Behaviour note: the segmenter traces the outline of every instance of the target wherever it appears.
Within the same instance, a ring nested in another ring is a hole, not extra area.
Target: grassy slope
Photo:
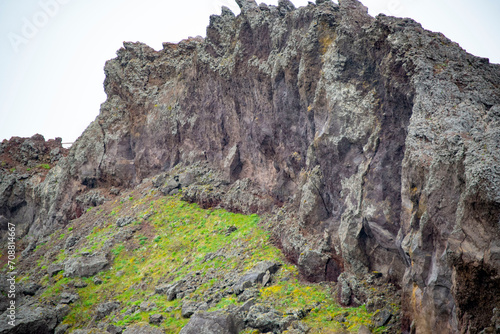
[[[73,329],[85,327],[92,322],[98,304],[109,301],[120,301],[122,310],[102,320],[121,326],[142,322],[147,323],[151,314],[163,314],[165,320],[161,326],[167,333],[177,333],[189,320],[182,318],[180,308],[185,299],[202,301],[214,285],[236,274],[241,274],[263,260],[279,261],[284,265],[275,275],[271,286],[261,287],[258,302],[266,303],[283,312],[295,309],[312,309],[304,320],[312,329],[312,333],[356,332],[361,324],[369,325],[371,316],[364,307],[347,309],[339,307],[332,295],[333,284],[310,284],[300,281],[296,268],[287,262],[279,249],[270,244],[270,235],[259,224],[259,217],[255,215],[248,216],[230,213],[220,209],[204,210],[196,205],[181,201],[179,196],[168,197],[160,196],[155,190],[141,193],[136,190],[120,200],[90,210],[79,219],[74,221],[63,231],[56,231],[45,245],[39,246],[35,252],[39,271],[54,262],[61,262],[70,256],[76,256],[83,252],[98,252],[108,243],[114,240],[120,231],[126,228],[136,230],[129,240],[113,244],[111,252],[114,258],[111,268],[97,275],[104,282],[99,285],[94,284],[93,278],[65,278],[62,272],[53,277],[44,276],[39,280],[46,288],[40,298],[41,303],[56,303],[61,293],[70,290],[77,291],[81,298],[71,305],[71,312],[63,322],[73,325]],[[182,300],[167,301],[166,296],[154,294],[154,289],[160,282],[173,282],[196,273],[203,278],[201,286]],[[63,250],[51,258],[43,255],[58,242],[63,243],[69,234],[87,235],[73,253]],[[146,301],[156,304],[152,310],[125,314],[127,310]],[[137,218],[130,226],[123,228],[116,227],[117,217],[132,215]],[[224,297],[212,310],[225,307],[230,304],[239,304],[234,294]],[[218,257],[204,262],[206,254],[216,252],[223,253],[226,257]],[[84,231],[83,226],[93,220],[98,222],[92,230]],[[73,283],[83,281],[88,285],[84,288],[74,289]],[[346,321],[342,324],[332,319],[341,314]],[[238,229],[230,234],[225,232],[233,225]]]

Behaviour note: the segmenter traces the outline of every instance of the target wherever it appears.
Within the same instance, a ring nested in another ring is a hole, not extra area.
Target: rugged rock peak
[[[211,16],[206,38],[190,38],[177,44],[165,43],[163,50],[156,51],[142,43],[126,43],[105,66],[107,98],[96,120],[88,127],[69,152],[35,189],[29,237],[35,238],[79,215],[90,205],[109,195],[109,188],[133,187],[152,175],[200,163],[208,164],[222,190],[207,193],[201,184],[190,184],[183,191],[185,198],[209,206],[219,205],[234,211],[267,213],[278,244],[306,278],[312,281],[338,280],[342,271],[362,275],[375,271],[403,288],[404,331],[429,332],[478,332],[490,326],[493,310],[500,302],[500,229],[500,171],[497,166],[500,153],[500,66],[470,55],[441,34],[425,31],[416,21],[380,15],[373,19],[359,0],[321,1],[294,9],[288,1],[280,1],[278,6],[258,6],[255,1],[237,0],[242,12],[237,16],[224,7],[220,16]],[[181,181],[168,179],[174,186],[164,192],[178,191]],[[12,211],[11,219],[22,219],[21,211]]]
[[[238,5],[243,13],[245,13],[252,9],[257,9],[258,7],[258,6],[255,0],[235,0]]]
[[[47,164],[51,165],[67,155],[68,150],[62,147],[62,138],[57,138],[46,141],[42,135],[37,134],[29,138],[12,137],[10,140],[4,140],[0,145],[0,168],[3,170],[14,168],[18,170],[34,167],[41,164]]]
[[[235,15],[231,10],[231,9],[225,6],[222,6],[222,9],[221,16],[228,16],[234,18],[235,16]]]
[[[282,9],[286,11],[291,11],[295,9],[295,7],[293,3],[289,0],[279,0],[278,3],[278,7],[280,10]]]

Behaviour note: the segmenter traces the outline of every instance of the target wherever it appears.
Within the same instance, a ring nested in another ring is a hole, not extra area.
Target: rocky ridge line
[[[343,270],[360,275],[376,270],[402,286],[405,311],[404,331],[478,332],[490,326],[494,307],[499,305],[500,235],[500,171],[498,165],[500,134],[500,66],[471,55],[440,34],[429,32],[412,20],[384,16],[370,17],[365,7],[357,0],[322,1],[299,8],[284,0],[277,6],[258,5],[253,1],[238,0],[242,12],[237,17],[225,7],[220,16],[211,16],[206,38],[192,38],[176,44],[167,44],[158,52],[141,43],[127,43],[105,67],[107,101],[102,105],[100,115],[85,131],[69,152],[35,189],[34,219],[28,234],[33,240],[79,216],[93,201],[84,199],[103,188],[136,186],[143,179],[180,165],[206,161],[223,174],[224,182],[251,185],[241,194],[255,194],[255,206],[221,201],[211,193],[193,190],[190,200],[251,212],[270,211],[275,214],[274,229],[278,243],[309,280],[337,280]]]

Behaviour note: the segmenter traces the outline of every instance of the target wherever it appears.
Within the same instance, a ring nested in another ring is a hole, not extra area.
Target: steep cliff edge
[[[58,161],[68,154],[68,150],[62,147],[62,138],[46,141],[44,137],[38,134],[28,138],[13,137],[9,140],[4,140],[0,145],[0,229],[1,233],[0,238],[3,246],[6,241],[6,233],[9,222],[17,226],[17,233],[21,236],[27,234],[35,219],[38,215],[37,210],[40,198],[36,193],[36,189],[43,183],[50,169],[56,165]]]
[[[27,239],[46,235],[57,226],[80,216],[85,209],[106,196],[111,187],[131,187],[150,177],[178,166],[207,161],[212,169],[221,171],[230,190],[245,185],[241,192],[207,193],[193,186],[182,192],[186,199],[235,211],[269,213],[275,223],[271,227],[282,250],[310,281],[337,280],[343,271],[361,275],[376,270],[402,287],[405,314],[404,331],[429,332],[479,332],[490,325],[494,308],[500,306],[500,66],[469,54],[440,34],[429,32],[412,20],[382,16],[372,18],[357,0],[321,1],[297,9],[287,0],[281,0],[278,6],[257,5],[254,1],[237,0],[242,12],[237,17],[225,7],[220,16],[211,16],[206,38],[191,38],[156,51],[141,43],[125,43],[116,58],[105,63],[107,97],[99,115],[35,191],[34,215]]]

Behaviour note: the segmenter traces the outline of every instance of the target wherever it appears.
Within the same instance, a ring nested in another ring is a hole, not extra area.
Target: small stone
[[[120,189],[116,188],[117,187],[112,187],[110,190],[110,194],[115,195],[119,195],[120,193]]]
[[[237,230],[238,229],[234,226],[229,226],[231,227],[228,227],[225,233],[225,236],[228,236]]]
[[[103,280],[100,278],[96,276],[93,278],[93,281],[95,285],[99,285],[103,283]]]
[[[60,304],[69,304],[74,302],[78,300],[79,298],[78,294],[73,294],[65,292],[61,294]]]
[[[66,240],[64,248],[69,250],[75,246],[79,239],[78,237],[71,235]]]
[[[118,218],[116,223],[117,227],[122,227],[126,226],[130,224],[134,221],[134,218],[132,217],[127,217],[129,216],[125,217]]]

